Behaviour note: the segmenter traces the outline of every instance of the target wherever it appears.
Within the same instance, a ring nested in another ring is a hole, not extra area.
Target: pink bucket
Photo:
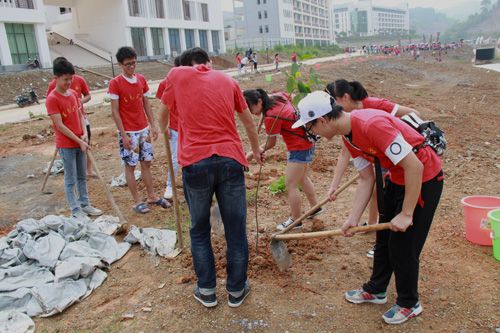
[[[466,239],[471,242],[476,244],[483,245],[492,246],[492,240],[490,236],[491,230],[491,225],[489,227],[487,215],[489,211],[500,208],[500,197],[490,196],[470,196],[462,198],[461,202],[464,207],[464,216],[466,231]]]

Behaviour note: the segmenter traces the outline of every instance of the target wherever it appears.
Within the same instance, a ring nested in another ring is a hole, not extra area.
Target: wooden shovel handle
[[[277,235],[272,238],[275,240],[281,240],[279,241],[288,240],[294,240],[301,239],[316,238],[329,237],[343,235],[342,230],[340,229],[336,229],[334,230],[324,231],[304,233],[282,234]],[[353,227],[349,229],[349,232],[354,234],[355,233],[364,232],[379,231],[389,229],[391,227],[390,223],[380,223],[380,224],[364,226]]]
[[[92,153],[90,150],[86,150],[87,156],[91,161],[93,165],[95,171],[97,175],[105,190],[105,193],[109,202],[110,202],[116,214],[118,215],[119,219],[122,223],[122,228],[126,228],[127,221],[126,220],[121,211],[117,205],[109,189],[105,180],[104,180]]]
[[[319,208],[326,204],[330,199],[329,197],[326,197],[317,204],[310,209],[301,216],[286,228],[275,234],[278,235],[286,233],[293,228],[299,223],[301,222],[308,217],[312,213]],[[356,181],[357,181],[360,176],[358,174],[352,178],[333,193],[338,196],[341,193],[352,184]]]
[[[46,184],[49,176],[51,174],[51,170],[55,160],[58,152],[58,148],[56,147],[51,161],[50,162],[47,172],[44,178],[44,180],[41,187],[41,192],[43,193],[45,189]]]

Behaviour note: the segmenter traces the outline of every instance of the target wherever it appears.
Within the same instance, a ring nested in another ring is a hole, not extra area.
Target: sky
[[[451,8],[459,3],[464,3],[469,0],[438,0],[440,1],[432,0],[410,0],[406,1],[396,0],[374,0],[373,3],[377,5],[394,6],[399,4],[408,2],[410,7],[410,8],[417,7],[431,7],[440,10]],[[222,6],[224,11],[232,11],[232,0],[222,0]],[[344,3],[351,2],[348,0],[338,0],[333,3]]]

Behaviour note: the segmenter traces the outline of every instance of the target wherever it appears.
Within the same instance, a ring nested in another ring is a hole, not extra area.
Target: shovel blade
[[[270,243],[270,251],[280,271],[286,271],[291,267],[292,261],[291,255],[288,250],[286,244],[282,241],[272,239]]]

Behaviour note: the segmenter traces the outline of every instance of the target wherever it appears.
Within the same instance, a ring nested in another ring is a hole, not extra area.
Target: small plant
[[[31,111],[29,111],[28,114],[30,119],[34,119],[37,118],[33,112]]]
[[[272,195],[277,195],[286,191],[285,178],[284,176],[281,176],[279,179],[274,182],[270,184],[268,188]]]
[[[316,72],[312,66],[309,70],[309,77],[307,81],[304,76],[300,70],[306,68],[301,64],[293,63],[291,67],[290,73],[286,72],[287,78],[287,92],[292,95],[294,95],[292,102],[295,106],[299,103],[301,99],[305,97],[309,93],[311,93],[313,89],[321,89],[322,83],[319,76]]]

